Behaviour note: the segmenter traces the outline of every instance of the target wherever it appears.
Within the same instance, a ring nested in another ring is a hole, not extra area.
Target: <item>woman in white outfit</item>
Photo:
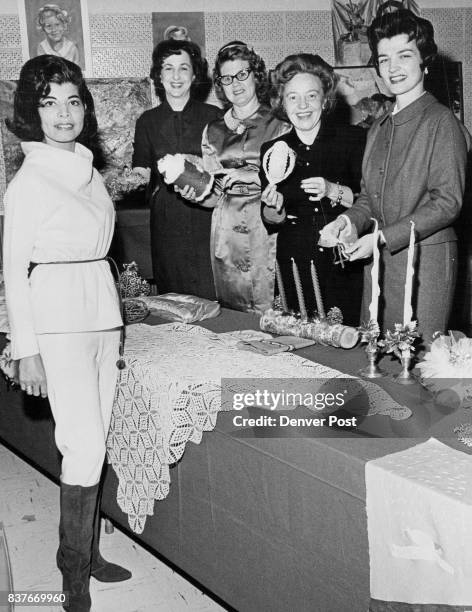
[[[105,443],[109,426],[116,382],[122,320],[113,279],[106,257],[114,230],[114,208],[99,174],[93,167],[93,155],[85,145],[96,135],[96,122],[92,98],[78,66],[57,56],[42,55],[28,61],[22,68],[14,103],[14,117],[8,126],[21,140],[26,159],[8,188],[5,197],[4,273],[8,314],[11,328],[12,358],[18,360],[20,386],[28,395],[48,395],[56,426],[55,437],[57,446],[62,455],[60,542],[56,561],[63,575],[63,588],[70,597],[64,609],[74,612],[90,611],[89,576],[105,582],[124,580],[132,576],[127,570],[105,561],[98,552],[99,516],[99,482],[105,455]]]

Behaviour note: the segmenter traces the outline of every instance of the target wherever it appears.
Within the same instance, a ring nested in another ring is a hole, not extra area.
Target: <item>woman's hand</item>
[[[320,231],[320,238],[318,244],[323,247],[334,247],[342,241],[342,236],[343,230],[348,229],[348,225],[346,220],[343,216],[339,216],[333,221],[324,226]]]
[[[196,191],[194,187],[188,185],[184,186],[186,187],[180,188],[176,185],[174,185],[174,191],[181,195],[183,198],[193,203],[196,203]]]
[[[258,172],[252,168],[232,168],[234,169],[227,170],[224,175],[221,179],[221,184],[222,190],[227,190],[232,188],[236,183],[253,184],[260,185],[260,181]]]
[[[21,389],[29,395],[47,397],[47,383],[44,368],[40,354],[26,357],[19,359],[19,382]]]
[[[345,250],[346,255],[349,256],[349,261],[353,261],[370,257],[373,252],[373,241],[372,234],[366,234],[360,238],[355,242],[353,244],[346,247]]]
[[[329,197],[330,188],[332,187],[332,183],[331,183],[322,177],[311,177],[313,178],[308,178],[301,181],[301,189],[309,194],[314,194],[309,197],[309,200],[314,201],[318,201],[325,197]]]
[[[261,195],[261,201],[267,206],[276,210],[276,212],[280,212],[284,203],[284,199],[282,194],[276,190],[276,185],[271,185],[269,184],[264,190]]]

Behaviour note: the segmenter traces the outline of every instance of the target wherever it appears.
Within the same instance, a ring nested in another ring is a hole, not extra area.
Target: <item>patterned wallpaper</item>
[[[219,47],[229,40],[239,38],[252,45],[264,58],[270,69],[287,54],[302,51],[317,52],[332,64],[334,60],[330,10],[313,11],[247,12],[209,12],[205,14],[206,48],[210,66]],[[152,15],[143,13],[95,14],[89,16],[93,77],[148,76],[152,49]],[[465,123],[472,132],[472,29],[472,8],[430,8],[422,11],[422,15],[435,25],[436,38],[440,51],[451,59],[463,62]],[[22,62],[19,22],[17,15],[0,15],[0,79],[17,79]],[[0,149],[0,199],[4,188],[2,165],[2,152]]]
[[[206,42],[207,54],[210,64],[219,47],[230,39],[240,38],[253,45],[271,68],[287,54],[300,51],[315,51],[332,63],[334,59],[330,12],[325,10],[313,11],[245,12],[210,12],[205,14]],[[152,49],[152,15],[143,13],[95,14],[89,14],[93,77],[148,76]],[[472,26],[472,8],[430,8],[423,10],[422,15],[434,24],[439,47],[450,59],[463,61],[465,110],[466,124],[472,129]],[[19,21],[17,15],[0,15],[0,78],[16,78],[22,63]]]

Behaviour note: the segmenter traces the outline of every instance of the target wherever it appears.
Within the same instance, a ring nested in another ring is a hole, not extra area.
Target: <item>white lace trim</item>
[[[168,496],[170,481],[170,466],[182,457],[187,442],[200,443],[203,431],[211,431],[215,427],[218,411],[232,408],[221,404],[221,378],[321,379],[334,378],[355,379],[338,371],[289,353],[283,353],[269,357],[237,349],[235,344],[242,339],[268,337],[263,332],[246,331],[217,334],[200,327],[179,323],[171,323],[158,326],[140,324],[129,327],[127,331],[125,359],[128,367],[121,371],[107,444],[108,458],[119,479],[117,498],[120,508],[127,514],[130,528],[137,533],[143,532],[147,516],[153,514],[154,502]],[[368,414],[384,414],[396,419],[408,418],[412,413],[409,409],[396,403],[386,392],[370,382],[356,380],[357,387],[368,394]],[[251,391],[244,380],[244,392]]]

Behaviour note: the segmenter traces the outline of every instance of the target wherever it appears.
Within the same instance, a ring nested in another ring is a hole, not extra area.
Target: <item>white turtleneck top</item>
[[[29,262],[43,262],[97,259],[106,256],[112,239],[115,217],[114,207],[99,174],[92,166],[92,152],[76,142],[74,153],[39,142],[22,143],[25,159],[19,171],[9,185],[5,195],[4,274],[7,307],[11,331],[12,357],[17,359],[39,353],[36,334],[92,331],[110,329],[122,324],[114,280],[107,261],[72,264],[41,265],[36,267],[28,278]]]

